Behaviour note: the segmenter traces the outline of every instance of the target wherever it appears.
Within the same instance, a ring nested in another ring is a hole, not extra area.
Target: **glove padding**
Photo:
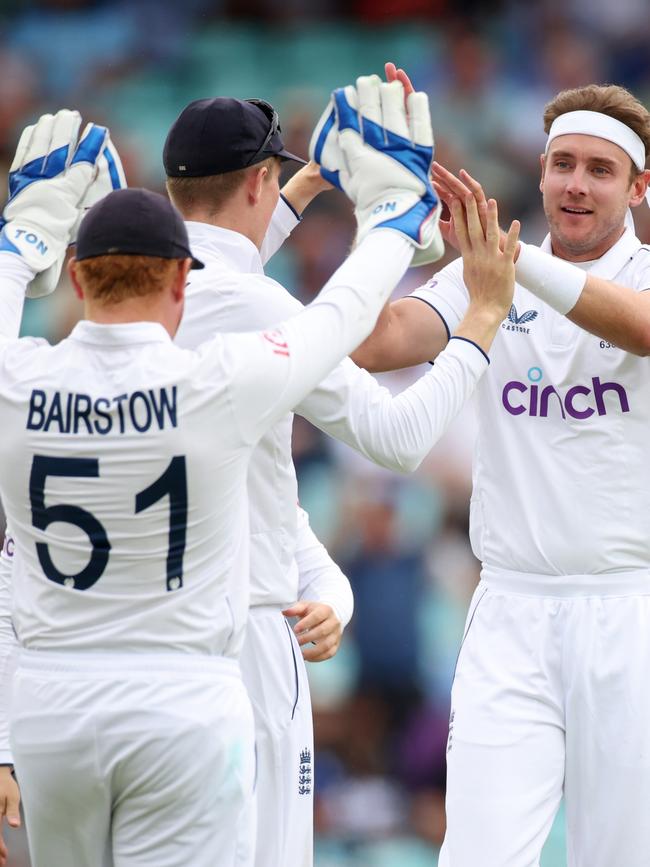
[[[358,225],[357,242],[374,228],[390,228],[403,234],[417,248],[411,265],[420,265],[435,261],[444,254],[444,245],[438,227],[441,205],[430,181],[430,171],[433,158],[433,140],[427,96],[420,91],[408,95],[408,116],[404,101],[403,85],[399,82],[383,83],[378,76],[359,77],[356,87],[337,88],[316,127],[310,143],[310,157],[319,164],[323,178],[344,191],[353,202]]]
[[[77,220],[70,234],[68,245],[75,243],[81,221],[89,209],[113,190],[127,188],[127,183],[121,160],[115,146],[107,133],[105,143],[97,162],[97,174],[85,194],[79,206]],[[26,296],[30,298],[37,298],[50,294],[55,290],[59,280],[66,254],[64,249],[58,260],[45,270],[36,275],[30,283],[26,291]]]
[[[9,174],[9,199],[3,211],[0,223],[0,250],[18,254],[38,274],[57,265],[60,270],[71,235],[79,217],[79,207],[97,173],[97,162],[108,137],[108,129],[89,123],[78,141],[81,118],[77,111],[61,110],[56,115],[44,114],[36,124],[28,127],[22,133]]]

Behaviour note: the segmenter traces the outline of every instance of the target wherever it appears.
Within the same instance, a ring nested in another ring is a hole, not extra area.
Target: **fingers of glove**
[[[81,163],[87,163],[95,165],[109,135],[109,131],[106,127],[100,126],[93,123],[88,123],[76,148],[71,161],[71,165],[77,165]]]
[[[359,110],[365,128],[366,119],[374,124],[381,126],[382,120],[382,114],[380,96],[380,89],[381,79],[376,75],[362,76],[357,79],[356,86],[358,96]],[[368,140],[364,128],[364,139]]]
[[[32,137],[36,128],[35,123],[26,127],[21,134],[15,154],[14,158],[10,167],[10,174],[19,171],[26,161],[26,155],[29,150]]]
[[[78,140],[79,129],[81,124],[81,117],[78,112],[65,109],[59,111],[54,117],[52,125],[50,143],[45,160],[42,173],[45,178],[51,178],[55,177],[65,170],[71,159]]]
[[[428,96],[423,92],[412,92],[407,96],[408,114],[408,121],[410,137],[414,144],[429,147],[433,147],[433,135]]]
[[[320,166],[320,172],[323,178],[336,187],[343,189],[340,173],[343,166],[343,157],[339,148],[338,133],[336,122],[336,114],[333,99],[330,99],[312,134],[309,147],[309,157]]]
[[[121,159],[115,146],[109,137],[107,137],[102,155],[108,170],[112,190],[127,188],[128,185]]]
[[[381,82],[380,87],[380,96],[382,111],[382,126],[391,132],[396,134],[405,139],[409,139],[409,129],[404,100],[404,92],[402,83],[396,80],[389,83]]]
[[[113,190],[125,188],[127,184],[120,158],[117,152],[109,137],[97,161],[97,175],[88,188],[80,204],[80,209],[84,211],[90,208]],[[78,227],[78,222],[72,235],[72,241],[76,239]]]
[[[358,97],[356,89],[349,84],[346,88],[338,88],[332,92],[332,96],[334,103],[336,115],[336,121],[339,131],[350,129],[360,134],[358,107]]]
[[[22,156],[22,160],[19,169],[33,177],[40,176],[45,160],[50,148],[54,123],[54,114],[43,114],[33,127],[29,142]]]
[[[328,136],[334,128],[336,121],[333,99],[331,97],[314,128],[310,141],[308,150],[309,158],[320,165],[322,164],[322,153]]]

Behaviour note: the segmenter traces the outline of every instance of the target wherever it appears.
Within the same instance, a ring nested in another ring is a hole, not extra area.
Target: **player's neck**
[[[173,339],[178,327],[182,313],[182,305],[172,304],[162,296],[155,299],[147,296],[140,298],[132,298],[115,304],[105,305],[86,299],[85,304],[85,319],[99,324],[114,325],[141,322],[152,322],[161,324]]]
[[[554,256],[570,262],[579,263],[590,262],[599,259],[607,253],[621,238],[625,230],[625,224],[611,233],[597,244],[591,246],[587,249],[579,248],[575,248],[565,243],[551,232],[551,247]]]
[[[259,249],[268,228],[268,221],[264,221],[255,208],[247,207],[247,203],[242,201],[224,208],[217,212],[198,209],[184,215],[184,220],[202,223],[237,233],[247,238]]]

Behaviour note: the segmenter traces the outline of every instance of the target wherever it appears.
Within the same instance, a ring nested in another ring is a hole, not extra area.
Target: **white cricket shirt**
[[[473,471],[474,479],[470,522],[473,551],[486,567],[553,575],[601,574],[650,569],[650,360],[624,351],[578,327],[517,284],[513,304],[494,341],[490,356],[491,366],[476,392],[479,426]],[[602,258],[588,265],[589,273],[640,291],[650,288],[650,251],[628,230]],[[452,333],[468,305],[468,294],[462,280],[462,260],[455,260],[413,295],[435,307]],[[541,248],[551,253],[548,237]]]
[[[0,253],[0,493],[15,542],[16,562],[20,565],[13,578],[13,622],[21,645],[40,650],[179,652],[234,656],[239,649],[249,601],[247,468],[251,450],[262,435],[370,332],[380,308],[412,259],[412,246],[394,232],[376,231],[366,239],[335,274],[316,301],[273,331],[218,335],[196,352],[177,347],[160,324],[151,322],[105,325],[83,321],[56,347],[36,339],[11,339],[18,332],[24,289],[33,275],[18,256]]]
[[[489,363],[483,353],[467,340],[453,340],[441,355],[435,367],[402,394],[395,396],[347,358],[307,396],[292,408],[327,433],[347,443],[378,464],[401,471],[414,469],[435,443],[472,392]],[[263,274],[263,257],[275,251],[296,221],[285,204],[280,202],[261,254],[252,242],[237,232],[197,222],[186,222],[192,251],[207,267],[190,275],[184,316],[174,342],[183,347],[195,347],[218,332],[268,328],[304,309],[298,300],[276,281]],[[295,560],[297,531],[297,482],[291,454],[292,414],[286,414],[262,437],[253,454],[248,473],[251,544],[251,604],[286,606],[299,598],[299,575]],[[342,597],[329,582],[328,595],[310,587],[310,597],[337,603]],[[339,612],[346,623],[352,612],[348,603],[346,614]]]

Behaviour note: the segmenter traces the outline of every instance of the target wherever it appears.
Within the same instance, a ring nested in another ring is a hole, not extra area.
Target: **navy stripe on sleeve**
[[[281,198],[289,208],[292,212],[297,220],[300,221],[302,220],[302,216],[298,214],[295,209],[284,195],[280,193]]]
[[[447,334],[447,340],[451,339],[451,333],[448,325],[444,317],[440,311],[435,306],[425,299],[420,297],[416,295],[409,295],[405,298],[412,298],[421,301],[429,306],[433,310],[436,312],[442,321]]]
[[[484,357],[489,365],[490,361],[490,358],[480,346],[470,339],[465,337],[461,336],[454,335],[451,339],[455,339],[460,340],[467,342],[475,347]]]

